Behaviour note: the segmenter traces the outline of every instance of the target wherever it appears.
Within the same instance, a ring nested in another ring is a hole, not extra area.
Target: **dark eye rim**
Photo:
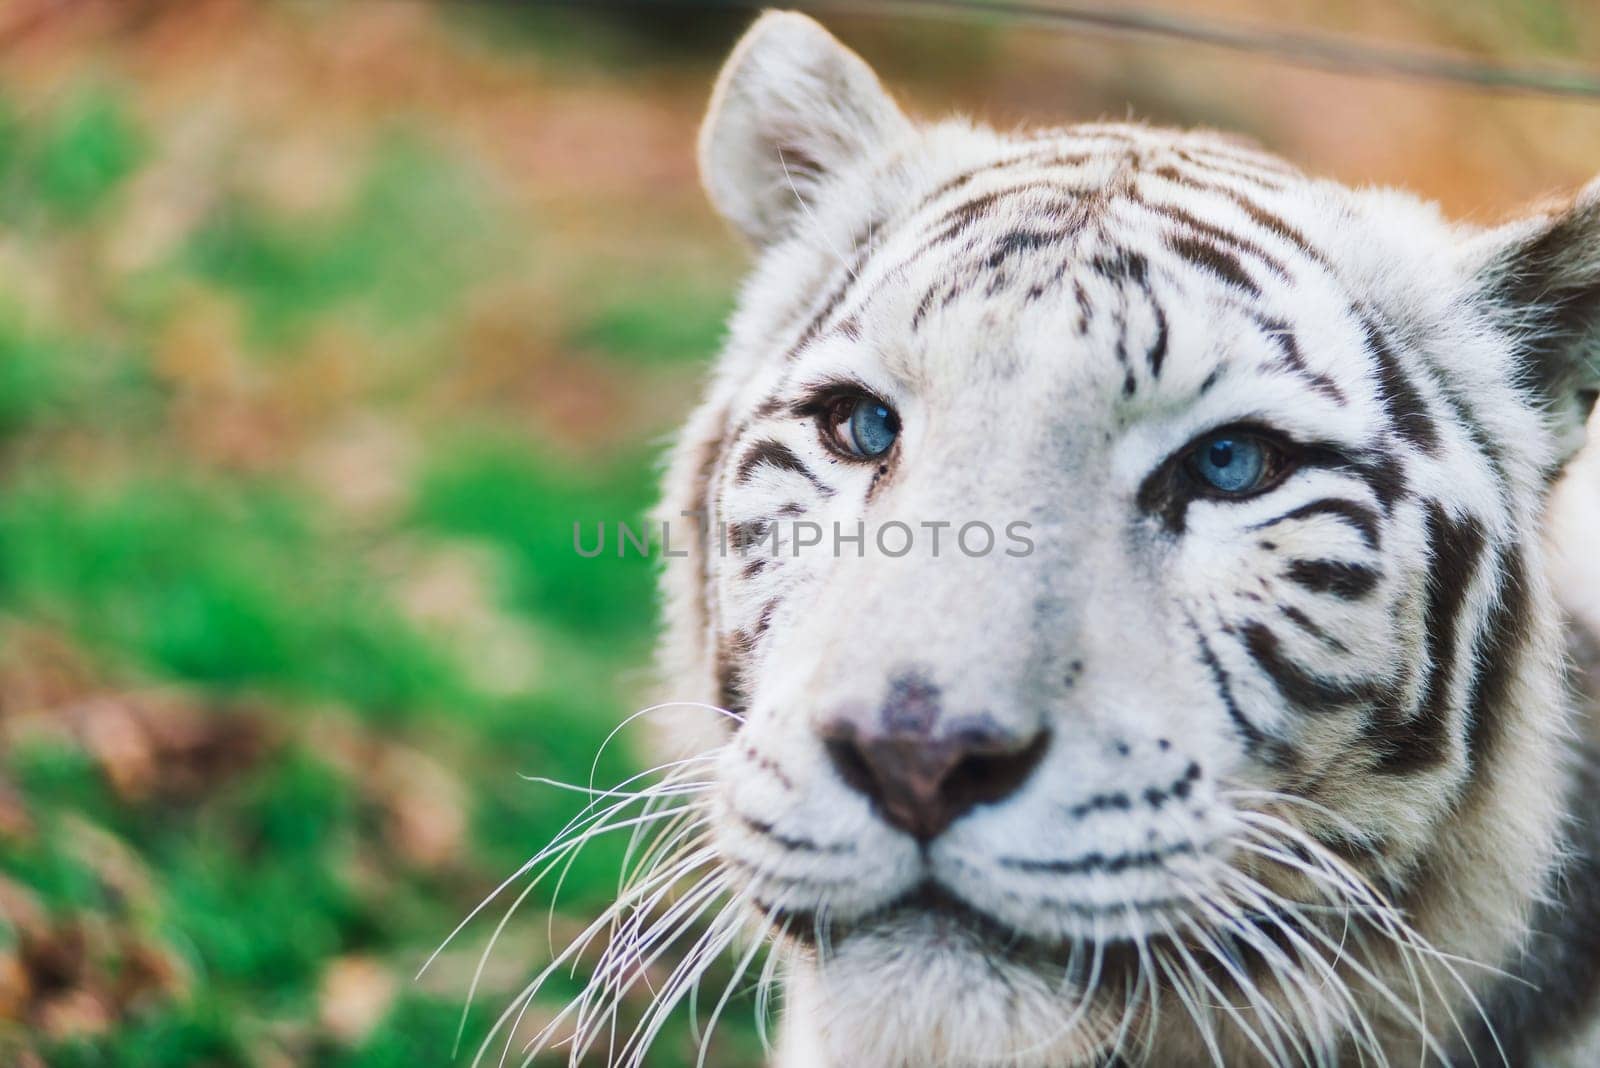
[[[1175,466],[1191,496],[1213,500],[1240,501],[1255,498],[1270,492],[1280,485],[1301,466],[1302,456],[1299,447],[1283,434],[1271,428],[1252,423],[1237,423],[1217,427],[1195,436],[1177,452]],[[1265,468],[1260,482],[1248,489],[1236,491],[1220,489],[1207,481],[1195,470],[1200,447],[1220,437],[1251,441],[1263,447]]]

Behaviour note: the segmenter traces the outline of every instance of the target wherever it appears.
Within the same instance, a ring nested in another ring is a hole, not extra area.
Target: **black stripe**
[[[1119,248],[1115,252],[1095,254],[1089,261],[1089,266],[1094,272],[1108,281],[1117,284],[1130,281],[1142,285],[1148,276],[1148,262],[1144,255],[1135,251]]]
[[[1053,246],[1062,242],[1070,235],[1071,231],[1059,230],[1050,231],[1038,230],[1011,230],[996,240],[985,265],[990,271],[1001,267],[1006,260],[1017,254]]]
[[[1151,307],[1157,323],[1157,333],[1146,353],[1147,360],[1152,378],[1159,377],[1167,351],[1169,338],[1168,320],[1160,304],[1151,293],[1150,297]]]
[[[1313,712],[1334,710],[1374,701],[1385,695],[1389,688],[1369,680],[1345,682],[1328,679],[1307,671],[1286,659],[1277,635],[1262,623],[1251,621],[1239,627],[1245,649],[1286,699],[1303,710]]]
[[[1285,578],[1315,593],[1332,595],[1347,600],[1359,599],[1369,595],[1383,575],[1380,570],[1364,565],[1346,561],[1297,559],[1290,562],[1284,574]]]
[[[1067,167],[1080,165],[1105,157],[1105,153],[1085,152],[1065,152],[1056,147],[1031,151],[1017,156],[989,162],[954,176],[939,185],[922,200],[916,210],[920,212],[946,196],[970,183],[973,179],[1021,166],[1036,165],[1043,167]]]
[[[1339,469],[1348,470],[1362,480],[1374,494],[1385,513],[1391,512],[1395,503],[1407,494],[1408,484],[1403,465],[1397,457],[1386,453],[1374,452],[1343,465],[1329,465]]]
[[[747,710],[748,696],[745,677],[749,656],[756,640],[745,632],[736,630],[718,640],[715,658],[714,671],[717,687],[717,700],[720,707],[741,715]]]
[[[1439,445],[1438,431],[1416,386],[1406,375],[1375,321],[1359,312],[1368,349],[1378,367],[1380,394],[1392,422],[1404,438],[1431,454]]]
[[[1238,191],[1217,186],[1219,191],[1229,198],[1256,223],[1298,249],[1304,255],[1319,265],[1326,267],[1328,262],[1324,253],[1310,242],[1302,232],[1281,218],[1255,203]]]
[[[1504,485],[1507,479],[1504,457],[1499,448],[1479,421],[1470,402],[1447,376],[1441,374],[1435,362],[1428,359],[1426,365],[1432,373],[1430,377],[1439,388],[1441,396],[1455,418],[1456,424],[1464,431],[1476,450],[1484,457],[1491,469],[1497,484]]]
[[[1128,870],[1138,870],[1161,866],[1166,860],[1180,856],[1192,856],[1197,848],[1192,841],[1182,840],[1160,848],[1107,855],[1101,852],[1094,852],[1071,858],[1052,860],[1012,857],[1000,857],[1000,863],[1004,868],[1028,873],[1072,876],[1093,873],[1119,874]]]
[[[1273,191],[1280,191],[1286,188],[1287,183],[1274,176],[1241,166],[1224,165],[1215,160],[1205,160],[1198,158],[1187,150],[1179,149],[1173,154],[1183,161],[1202,170],[1215,174],[1251,182]]]
[[[1461,617],[1486,539],[1481,525],[1470,516],[1455,521],[1436,501],[1428,501],[1424,519],[1424,534],[1432,561],[1428,578],[1425,634],[1430,664],[1414,714],[1401,726],[1377,764],[1377,770],[1393,774],[1408,774],[1437,767],[1448,754],[1450,695],[1457,667]]]
[[[901,263],[884,273],[885,279],[896,277],[941,245],[955,241],[974,227],[1000,199],[1039,190],[1051,191],[1055,197],[1028,205],[1028,215],[1059,226],[1012,229],[987,245],[979,234],[966,239],[961,252],[975,257],[973,261],[955,264],[925,290],[911,318],[911,331],[917,333],[942,292],[942,306],[948,306],[979,282],[986,268],[990,273],[986,292],[992,296],[1012,280],[1002,268],[1014,256],[1061,244],[1077,233],[1100,201],[1093,191],[1080,190],[1054,181],[1039,180],[981,194],[943,213],[928,229],[937,231]],[[1066,272],[1065,262],[1056,273],[1056,282]],[[1043,287],[1035,286],[1034,294],[1042,294]]]
[[[1022,185],[993,190],[971,198],[947,210],[930,225],[929,229],[940,231],[923,245],[918,254],[938,244],[949,242],[985,216],[993,205],[1008,194],[1023,192],[1037,188],[1041,183],[1030,182]]]
[[[1152,202],[1138,198],[1149,210],[1180,224],[1195,235],[1237,252],[1251,256],[1281,278],[1288,279],[1290,275],[1285,265],[1254,242],[1231,231],[1202,219],[1182,208],[1168,204]]]
[[[729,524],[727,535],[727,545],[742,556],[747,548],[764,540],[771,529],[770,521],[760,519]]]
[[[723,451],[730,440],[725,428],[730,412],[725,408],[718,413],[716,422],[722,432],[701,443],[695,465],[695,478],[687,512],[691,521],[700,525],[692,542],[696,581],[702,595],[695,600],[697,633],[704,634],[710,626],[714,594],[707,544],[714,517],[709,513],[712,482],[721,463]]]
[[[789,403],[776,394],[768,397],[758,404],[752,412],[753,419],[766,419],[786,410],[790,407]]]
[[[1346,398],[1334,380],[1324,373],[1311,371],[1300,352],[1297,340],[1290,326],[1284,320],[1258,318],[1258,323],[1269,338],[1279,347],[1283,361],[1291,370],[1307,379],[1315,389],[1339,404],[1346,404]]]
[[[1167,244],[1171,250],[1202,269],[1255,296],[1261,295],[1259,287],[1244,269],[1239,260],[1235,255],[1208,241],[1184,235],[1168,235]]]
[[[937,232],[924,243],[918,255],[933,247],[951,242],[987,216],[995,205],[1003,200],[1032,192],[1049,191],[1057,194],[1056,199],[1040,206],[1039,212],[1047,216],[1068,217],[1081,207],[1082,199],[1090,196],[1091,191],[1050,179],[1037,179],[989,191],[975,196],[947,210],[925,228]]]
[[[1284,522],[1304,520],[1319,515],[1330,515],[1347,523],[1359,533],[1367,547],[1374,550],[1379,549],[1379,517],[1365,506],[1340,498],[1323,498],[1312,501],[1274,518],[1255,524],[1251,529],[1256,531],[1263,530]]]
[[[930,309],[939,286],[938,282],[927,289],[917,306],[910,321],[910,329],[911,333],[917,333],[927,313]]]
[[[837,842],[822,844],[808,838],[788,835],[778,832],[773,824],[736,811],[735,813],[740,821],[750,832],[767,840],[788,852],[819,853],[838,855],[847,855],[855,852],[856,846],[850,842]]]
[[[817,336],[854,287],[873,250],[870,246],[861,249],[856,255],[852,263],[846,267],[845,276],[824,301],[789,350],[788,358],[792,360]]]
[[[1073,279],[1074,297],[1080,314],[1076,325],[1079,337],[1087,334],[1089,321],[1093,313],[1093,307],[1086,290],[1079,279]]]
[[[1227,186],[1198,179],[1170,165],[1163,165],[1147,172],[1157,177],[1197,191],[1215,194],[1231,200],[1255,222],[1294,246],[1304,255],[1318,265],[1327,268],[1329,263],[1324,252],[1305,237],[1303,232],[1252,200],[1242,192]]]
[[[1294,763],[1294,754],[1282,741],[1270,737],[1246,717],[1239,706],[1233,692],[1229,675],[1216,656],[1209,643],[1193,618],[1186,616],[1187,622],[1196,639],[1201,661],[1210,673],[1219,698],[1230,719],[1245,742],[1247,751],[1273,766],[1287,766]]]
[[[1197,144],[1192,142],[1184,146],[1184,151],[1267,173],[1276,177],[1291,178],[1302,178],[1304,173],[1287,162],[1264,151],[1229,143],[1211,143]]]
[[[735,481],[740,484],[749,484],[756,469],[765,466],[796,473],[803,477],[825,496],[832,496],[835,491],[821,482],[785,444],[772,439],[763,439],[750,447],[741,459],[736,469]]]
[[[1349,649],[1343,642],[1329,634],[1299,609],[1291,605],[1279,605],[1280,612],[1301,630],[1322,642],[1331,649],[1342,654],[1349,654]]]
[[[1481,668],[1467,700],[1467,748],[1470,768],[1474,774],[1484,773],[1490,766],[1499,726],[1498,716],[1510,703],[1520,667],[1528,651],[1529,633],[1530,591],[1525,561],[1519,548],[1507,549],[1499,565],[1499,596],[1486,625],[1480,658]]]
[[[1118,362],[1124,369],[1124,376],[1123,392],[1124,396],[1132,396],[1136,389],[1136,380],[1128,358],[1127,346],[1128,322],[1124,305],[1116,314],[1117,337],[1115,344],[1115,355]]]

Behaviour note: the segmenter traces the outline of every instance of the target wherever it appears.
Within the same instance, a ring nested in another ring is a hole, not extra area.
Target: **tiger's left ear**
[[[714,206],[758,249],[787,237],[800,214],[811,210],[821,188],[845,170],[873,159],[911,131],[911,125],[866,63],[808,16],[790,12],[767,12],[748,30],[724,65],[699,135],[700,176]]]
[[[1570,201],[1551,211],[1502,226],[1474,239],[1468,248],[1475,260],[1478,289],[1501,324],[1518,343],[1525,384],[1535,391],[1552,415],[1560,441],[1562,463],[1583,444],[1584,427],[1600,393],[1600,180],[1595,180]]]

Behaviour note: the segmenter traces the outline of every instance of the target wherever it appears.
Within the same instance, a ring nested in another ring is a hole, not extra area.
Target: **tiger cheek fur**
[[[1340,187],[1216,134],[1103,123],[1005,135],[958,120],[923,126],[905,117],[863,62],[806,17],[775,13],[759,20],[724,68],[700,144],[711,200],[759,252],[706,397],[676,447],[660,517],[679,530],[689,514],[707,537],[665,569],[669,696],[728,708],[740,725],[685,746],[718,752],[712,838],[737,893],[781,945],[788,995],[780,1068],[970,1068],[975,1065],[1342,1063],[1586,1063],[1588,1002],[1543,1009],[1506,987],[1559,959],[1584,982],[1595,962],[1529,939],[1531,926],[1568,930],[1559,864],[1587,876],[1588,846],[1567,816],[1584,760],[1571,736],[1560,615],[1543,572],[1540,528],[1549,487],[1578,444],[1599,381],[1592,358],[1600,313],[1600,188],[1494,231],[1456,227],[1410,196]],[[896,554],[874,533],[904,523],[913,547]],[[974,522],[993,534],[986,553],[955,541]],[[1259,461],[1263,475],[1240,492],[1233,471]]]

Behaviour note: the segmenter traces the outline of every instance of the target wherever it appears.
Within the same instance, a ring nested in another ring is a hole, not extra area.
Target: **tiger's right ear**
[[[1545,407],[1558,438],[1559,461],[1564,463],[1583,443],[1585,425],[1600,396],[1600,180],[1593,181],[1571,200],[1481,235],[1468,246],[1480,293],[1517,346],[1520,380]]]
[[[870,157],[908,133],[912,127],[866,63],[810,18],[797,13],[768,12],[742,38],[721,71],[698,141],[701,179],[715,208],[759,248],[787,236],[798,212],[809,210],[819,190],[841,170]]]

